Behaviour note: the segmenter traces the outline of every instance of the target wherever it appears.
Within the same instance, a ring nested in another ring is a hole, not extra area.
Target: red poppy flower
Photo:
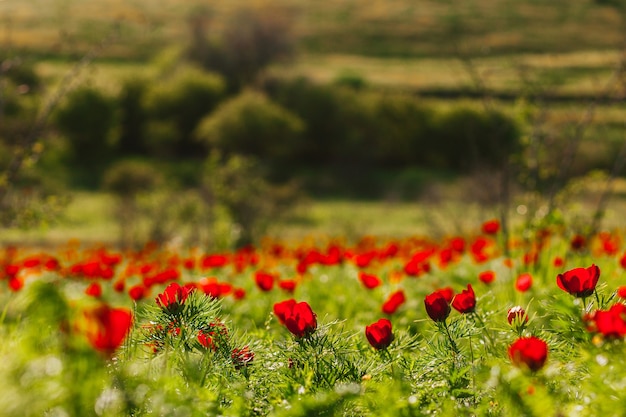
[[[593,317],[597,331],[604,335],[605,337],[620,338],[626,336],[626,306],[620,303],[615,304],[607,310],[600,310],[596,311]]]
[[[478,277],[480,281],[486,284],[491,284],[495,279],[495,274],[492,270],[488,270],[479,273]]]
[[[121,344],[130,330],[132,323],[132,315],[129,310],[121,308],[112,308],[107,305],[103,305],[84,313],[88,321],[87,337],[90,343],[95,349],[104,353],[110,356]]]
[[[497,234],[500,229],[500,223],[497,219],[493,219],[487,221],[483,223],[481,229],[484,234],[488,234],[490,235]]]
[[[392,323],[387,319],[383,318],[368,326],[366,326],[365,331],[366,337],[371,346],[378,350],[387,348],[395,338],[392,332]]]
[[[585,247],[586,243],[586,239],[581,235],[575,235],[572,239],[570,243],[571,248],[574,250],[579,250]]]
[[[285,325],[290,332],[295,336],[299,338],[308,336],[316,330],[317,326],[316,314],[312,310],[310,306],[307,302],[301,302],[293,305],[292,307],[285,316]]]
[[[507,320],[510,325],[512,325],[515,323],[528,323],[528,317],[525,310],[520,306],[514,306],[508,310],[507,316]]]
[[[545,341],[533,336],[528,337],[523,337],[518,339],[509,346],[508,353],[511,360],[516,366],[527,368],[534,372],[537,371],[543,367],[546,361],[548,353],[548,347]]]
[[[140,285],[135,285],[129,289],[129,296],[130,296],[132,300],[136,301],[140,300],[144,298],[146,294],[146,290],[144,286]]]
[[[376,276],[372,274],[368,274],[364,272],[359,272],[359,279],[364,286],[368,289],[373,289],[381,285],[381,280]]]
[[[554,258],[553,262],[553,266],[558,267],[560,267],[564,265],[564,259],[558,256]]]
[[[626,299],[626,286],[622,286],[617,289],[617,293],[618,297],[623,298],[621,299]]]
[[[289,293],[293,293],[297,285],[296,281],[294,280],[283,280],[279,282],[279,287],[283,290]]]
[[[449,315],[451,311],[450,305],[442,293],[438,291],[436,291],[431,294],[426,296],[424,301],[427,314],[433,321],[437,322],[441,321],[445,321]]]
[[[292,310],[294,305],[296,304],[296,300],[293,299],[289,299],[281,302],[275,303],[273,307],[273,311],[280,323],[284,325],[287,314]]]
[[[441,288],[436,291],[441,294],[446,300],[449,304],[451,303],[453,299],[455,294],[453,288],[448,286],[448,287]]]
[[[245,289],[241,288],[237,288],[233,290],[233,296],[235,300],[240,300],[244,298],[245,298],[246,294]]]
[[[600,275],[600,269],[593,263],[589,268],[576,268],[561,274],[557,274],[557,285],[563,290],[577,297],[586,297],[592,294],[594,291]]]
[[[527,291],[531,288],[532,284],[532,275],[529,273],[522,273],[517,277],[515,285],[516,290],[520,292],[525,292]]]
[[[177,282],[173,282],[165,289],[163,293],[159,294],[156,298],[157,304],[162,308],[167,310],[171,312],[175,312],[182,306],[192,290],[188,287],[181,287]]]
[[[96,298],[100,297],[102,293],[102,289],[99,283],[95,282],[96,283],[91,283],[85,290],[85,294],[89,296],[96,297]]]
[[[469,283],[467,289],[463,291],[455,296],[452,302],[452,306],[458,311],[463,314],[466,313],[470,313],[475,311],[476,301],[475,295],[473,289]]]
[[[261,271],[257,271],[255,274],[255,281],[259,289],[266,292],[272,290],[274,283],[275,278],[274,275]]]
[[[402,290],[398,290],[390,295],[383,305],[382,308],[383,313],[390,315],[395,313],[397,310],[406,300],[404,292]]]

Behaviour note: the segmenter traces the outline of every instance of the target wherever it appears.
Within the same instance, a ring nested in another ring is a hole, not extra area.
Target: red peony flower
[[[308,336],[316,330],[317,326],[316,314],[312,310],[310,306],[307,302],[301,302],[299,303],[295,303],[285,316],[285,325],[290,332],[299,338]]]
[[[381,285],[381,280],[376,276],[372,274],[368,274],[364,272],[359,272],[359,279],[364,286],[368,289],[373,289]]]
[[[563,290],[577,297],[586,297],[592,294],[594,291],[600,275],[600,269],[593,263],[589,268],[576,268],[568,271],[562,274],[557,274],[557,285]]]
[[[255,274],[255,281],[258,288],[265,292],[271,291],[273,287],[275,278],[274,275],[261,271],[257,271]]]
[[[144,286],[142,285],[135,285],[128,290],[129,295],[133,301],[138,301],[144,298],[146,294],[146,290]]]
[[[514,306],[508,310],[507,316],[507,320],[510,325],[512,325],[515,323],[528,323],[528,317],[525,310],[520,306]]]
[[[387,319],[383,318],[368,326],[366,326],[365,331],[366,337],[369,342],[371,346],[378,350],[387,348],[395,338],[392,332],[392,323]]]
[[[600,310],[596,311],[593,317],[597,331],[606,337],[617,338],[623,338],[626,334],[626,306],[620,303],[617,303],[610,307],[608,311]]]
[[[132,315],[129,309],[117,308],[112,308],[107,305],[103,305],[84,313],[88,321],[87,337],[90,343],[95,349],[104,353],[110,356],[122,343],[129,331],[132,325]]]
[[[517,277],[515,285],[516,290],[520,292],[525,292],[529,290],[531,288],[532,284],[532,275],[529,273],[522,273]]]
[[[492,270],[488,270],[479,273],[478,277],[480,281],[486,284],[491,284],[495,279],[495,274]]]
[[[452,302],[452,306],[458,311],[463,314],[466,313],[470,313],[475,311],[476,301],[475,295],[473,289],[469,283],[467,289],[463,291],[455,296]]]
[[[100,284],[96,282],[94,282],[89,285],[85,290],[85,294],[96,298],[100,297],[102,293],[102,289]]]
[[[279,287],[283,290],[289,293],[293,293],[298,283],[294,280],[283,280],[279,282]]]
[[[481,229],[484,234],[487,234],[492,235],[497,234],[500,229],[500,223],[497,219],[493,219],[487,221],[483,223]]]
[[[546,361],[548,353],[548,347],[545,341],[533,336],[528,337],[521,337],[511,344],[508,350],[509,357],[515,366],[527,368],[534,372],[537,371],[543,367]]]
[[[451,311],[450,305],[444,296],[440,291],[436,291],[431,294],[426,296],[424,301],[427,314],[433,321],[437,322],[441,321],[445,321],[449,315]]]
[[[273,311],[280,323],[284,325],[287,314],[292,310],[294,305],[296,304],[296,300],[290,299],[281,302],[275,303],[273,307]]]
[[[398,290],[390,295],[384,303],[382,307],[382,312],[389,315],[394,314],[397,310],[406,300],[403,290]]]
[[[162,308],[171,312],[175,312],[182,306],[189,295],[193,289],[189,287],[181,287],[177,282],[173,282],[165,289],[163,293],[159,294],[156,298],[157,304]]]
[[[254,352],[249,349],[249,346],[246,346],[241,349],[235,348],[232,351],[231,356],[233,363],[234,367],[238,370],[249,365],[253,361],[255,356]]]

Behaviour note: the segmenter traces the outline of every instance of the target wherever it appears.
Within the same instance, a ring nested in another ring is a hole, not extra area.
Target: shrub
[[[267,180],[263,166],[255,158],[234,154],[223,158],[218,152],[213,152],[206,162],[202,186],[202,194],[207,204],[213,208],[221,206],[226,209],[231,219],[239,229],[236,246],[241,247],[256,241],[261,237],[267,228],[277,217],[285,214],[296,202],[298,198],[298,189],[294,183],[286,184],[281,186],[272,184]]]
[[[133,160],[123,160],[114,164],[105,172],[103,183],[103,188],[113,194],[117,198],[116,209],[116,216],[120,229],[120,244],[125,247],[132,245],[134,242],[134,236],[137,232],[137,223],[140,216],[140,211],[137,199],[140,195],[153,191],[163,180],[158,170],[146,162]]]
[[[168,154],[173,153],[178,156],[197,156],[202,149],[197,142],[193,140],[192,134],[198,123],[203,117],[212,111],[223,97],[225,86],[221,77],[213,73],[209,73],[191,66],[183,66],[174,70],[173,74],[164,80],[155,82],[154,86],[145,94],[144,103],[150,118],[150,123],[155,123],[161,126],[166,125],[172,126],[167,129],[170,133],[161,144],[169,144]]]
[[[69,144],[68,154],[71,164],[81,173],[75,177],[85,182],[80,185],[96,185],[99,181],[99,177],[102,170],[106,165],[111,156],[112,146],[110,138],[116,123],[116,109],[114,101],[101,91],[91,87],[82,87],[71,92],[56,113],[54,119],[56,127],[67,140]]]
[[[187,53],[189,58],[210,70],[219,73],[226,79],[230,91],[237,91],[250,84],[267,65],[277,60],[292,56],[295,40],[291,27],[291,13],[286,9],[266,2],[254,5],[248,4],[244,7],[237,8],[224,19],[223,27],[210,39],[206,33],[210,23],[210,12],[195,10],[189,21],[192,40]]]
[[[121,92],[117,99],[117,104],[119,107],[119,137],[117,141],[117,150],[122,156],[143,155],[147,153],[145,126],[147,121],[147,113],[144,104],[145,97],[149,85],[147,80],[139,78],[133,78],[125,81],[122,86]]]
[[[294,156],[299,146],[299,136],[304,127],[303,122],[291,112],[269,100],[263,93],[247,91],[221,105],[214,113],[204,118],[198,128],[196,134],[199,139],[222,151],[226,154],[241,154],[254,156],[274,162],[285,161]]]

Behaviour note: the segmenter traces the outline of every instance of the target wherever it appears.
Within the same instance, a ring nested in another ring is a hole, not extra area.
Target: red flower
[[[626,306],[620,303],[616,303],[606,311],[602,310],[596,311],[593,317],[597,331],[601,333],[606,337],[621,338],[626,336]]]
[[[121,308],[112,308],[107,305],[102,305],[90,311],[84,312],[89,324],[87,333],[87,337],[91,345],[96,349],[110,356],[121,344],[130,330],[132,323],[132,315],[129,310]]]
[[[524,309],[520,306],[514,306],[508,310],[507,316],[507,320],[510,325],[512,325],[515,323],[528,323],[528,317]]]
[[[373,289],[381,285],[381,280],[376,276],[372,274],[368,274],[364,272],[359,272],[359,279],[364,286],[368,289]]]
[[[307,336],[313,333],[317,327],[317,323],[316,316],[307,302],[302,302],[298,303],[295,303],[285,316],[285,325],[290,332],[299,338]]]
[[[234,348],[232,351],[231,356],[233,363],[234,367],[238,370],[249,365],[253,361],[255,356],[253,352],[248,348],[250,347],[246,346],[242,349]]]
[[[575,235],[572,239],[570,243],[571,248],[574,250],[579,250],[585,247],[586,243],[586,239],[581,235]]]
[[[449,304],[451,303],[453,299],[455,294],[453,288],[451,287],[445,287],[437,290],[437,292],[441,294],[446,300]]]
[[[129,289],[129,295],[135,302],[144,298],[146,294],[146,290],[144,286],[140,285],[135,285]]]
[[[480,273],[479,273],[478,277],[480,281],[486,284],[491,284],[495,279],[495,274],[492,270],[488,270]]]
[[[175,312],[182,306],[189,295],[191,293],[192,289],[188,287],[181,287],[177,282],[173,282],[165,289],[163,293],[159,294],[156,298],[157,304],[162,308],[167,310],[171,312]]]
[[[279,287],[285,291],[289,293],[293,293],[297,285],[296,281],[294,280],[284,280],[279,282]]]
[[[594,291],[600,275],[600,269],[593,263],[589,268],[576,268],[561,274],[557,274],[557,285],[563,290],[577,297],[586,297],[592,294]]]
[[[484,234],[488,234],[490,235],[497,234],[500,228],[500,223],[497,219],[494,219],[484,222],[481,229]]]
[[[284,325],[287,314],[292,310],[294,305],[295,305],[297,300],[291,299],[276,303],[275,303],[273,307],[273,311],[280,323]]]
[[[531,288],[532,284],[532,275],[529,273],[522,273],[517,277],[515,285],[516,290],[520,292],[525,292],[527,291]]]
[[[91,283],[85,290],[85,294],[96,298],[100,297],[102,293],[102,289],[99,283],[95,282],[96,283]]]
[[[397,310],[406,300],[403,290],[398,290],[390,295],[383,305],[382,308],[383,313],[390,315],[395,313]]]
[[[216,351],[220,341],[224,341],[228,335],[228,330],[224,324],[220,322],[212,323],[211,322],[209,330],[200,330],[197,337],[198,342],[206,349],[210,349]]]
[[[523,337],[518,339],[509,346],[508,353],[511,360],[517,367],[525,367],[534,372],[537,371],[543,367],[546,361],[548,353],[548,347],[545,341],[533,336],[528,337]]]
[[[469,313],[474,312],[476,304],[476,300],[475,295],[473,289],[469,283],[467,289],[456,295],[452,301],[452,305],[455,309],[461,313]]]
[[[391,322],[387,319],[383,318],[365,328],[366,337],[371,346],[378,350],[387,348],[395,338],[392,332],[392,326]]]
[[[255,281],[260,290],[267,292],[272,290],[274,283],[275,277],[271,274],[261,271],[257,271],[255,274]]]
[[[617,289],[617,293],[618,297],[623,298],[621,299],[626,299],[626,286],[622,286]]]
[[[436,291],[431,294],[426,296],[424,301],[427,314],[433,321],[437,322],[441,321],[445,321],[449,315],[451,311],[450,305],[444,296],[440,291]]]

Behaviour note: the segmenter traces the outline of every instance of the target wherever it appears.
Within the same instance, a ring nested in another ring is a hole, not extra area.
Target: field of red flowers
[[[545,229],[503,242],[498,221],[487,221],[470,236],[451,236],[438,241],[423,236],[390,241],[368,236],[357,242],[306,240],[295,244],[269,240],[229,253],[207,253],[198,248],[174,250],[150,244],[135,252],[103,247],[85,248],[76,241],[47,254],[20,247],[4,247],[0,253],[1,302],[0,395],[3,416],[280,415],[360,415],[619,416],[626,408],[626,371],[624,341],[626,331],[626,249],[622,230],[605,231],[592,236],[571,235],[565,228]]]

